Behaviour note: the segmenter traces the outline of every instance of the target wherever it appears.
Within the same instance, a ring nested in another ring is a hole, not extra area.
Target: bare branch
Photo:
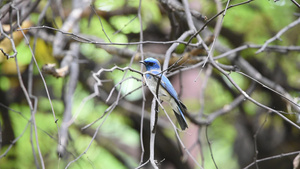
[[[275,113],[276,114],[293,126],[300,130],[300,126],[299,126],[287,118],[278,111],[267,106],[259,102],[258,102],[252,98],[236,84],[232,78],[222,69],[216,64],[212,57],[209,58],[213,66],[224,75],[226,76],[226,77],[240,93],[245,96],[245,98],[252,102],[258,106]]]
[[[242,5],[249,3],[255,0],[249,0],[244,2],[242,2],[234,5],[230,5],[227,9],[227,7],[223,10],[221,11],[217,14],[208,20],[207,21],[202,27],[203,28],[199,29],[193,36],[192,35],[188,42],[188,44],[190,43],[193,38],[197,36],[197,34],[198,34],[203,30],[204,30],[205,27],[213,20],[220,15],[225,11],[231,8]]]
[[[294,0],[290,0],[299,8],[300,8],[300,4],[296,1]]]
[[[268,45],[270,43],[278,39],[280,39],[280,36],[284,33],[290,29],[294,27],[300,23],[300,16],[298,19],[288,25],[282,29],[273,37],[265,42],[261,48],[256,52],[256,54],[260,53],[265,50],[265,49]]]
[[[157,101],[153,98],[151,107],[151,111],[150,128],[151,132],[150,133],[150,156],[149,160],[151,164],[154,169],[158,169],[156,160],[154,159],[155,137],[155,128],[156,124],[155,124],[157,113],[156,107]]]
[[[276,155],[260,159],[257,160],[253,162],[244,168],[242,169],[247,169],[254,165],[256,164],[254,163],[259,163],[265,161],[272,160],[277,158],[281,158],[293,155],[299,154],[300,152],[300,151],[295,151],[293,152],[285,153],[278,155]]]

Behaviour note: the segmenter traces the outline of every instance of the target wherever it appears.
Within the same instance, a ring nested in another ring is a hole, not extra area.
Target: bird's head
[[[159,61],[153,58],[148,58],[143,61],[140,61],[140,63],[144,64],[146,66],[146,70],[148,71],[153,70],[158,70],[156,69],[160,70],[161,68],[160,69],[160,65]]]

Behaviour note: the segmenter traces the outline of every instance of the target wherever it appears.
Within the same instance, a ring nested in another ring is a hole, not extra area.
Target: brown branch
[[[185,8],[177,1],[164,0],[160,0],[160,3],[169,8],[171,11],[183,13],[185,12]],[[197,11],[195,10],[190,10],[191,15],[196,18],[202,21],[204,21],[208,18]]]
[[[55,77],[65,77],[69,72],[69,66],[67,66],[60,68],[55,68],[56,64],[52,64],[51,63],[43,65],[42,70],[43,72],[54,76]]]

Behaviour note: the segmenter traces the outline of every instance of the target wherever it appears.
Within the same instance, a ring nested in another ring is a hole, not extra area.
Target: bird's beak
[[[140,61],[138,62],[145,65],[145,62],[144,61]]]

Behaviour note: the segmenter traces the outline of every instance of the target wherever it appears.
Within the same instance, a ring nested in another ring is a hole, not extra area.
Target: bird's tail
[[[179,124],[182,130],[185,130],[188,126],[186,121],[183,115],[184,114],[179,114],[174,111],[176,110],[173,110]]]
[[[186,106],[179,100],[176,101],[177,106],[176,106],[178,111],[180,112],[175,112],[177,111],[173,109],[174,112],[178,122],[182,130],[186,130],[184,129],[188,128],[188,126],[184,116],[185,113],[186,115],[186,110],[187,110]]]

